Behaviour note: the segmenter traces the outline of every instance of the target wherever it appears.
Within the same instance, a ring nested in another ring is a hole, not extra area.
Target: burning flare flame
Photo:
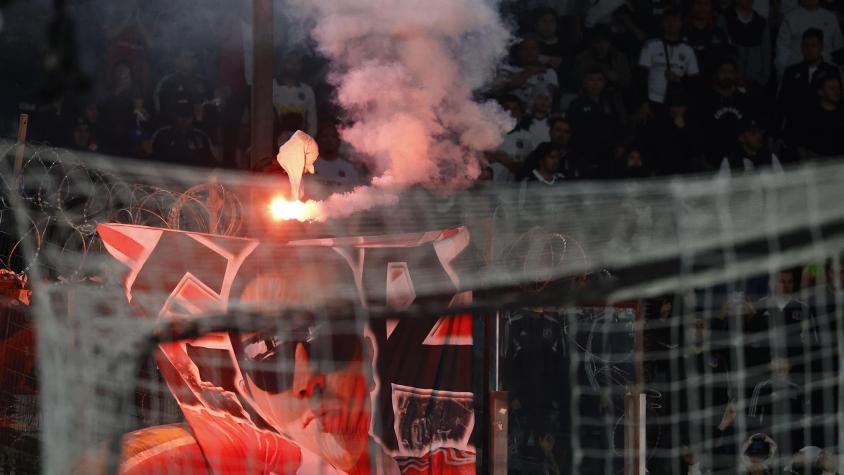
[[[315,173],[314,164],[318,157],[319,150],[316,142],[312,137],[301,131],[296,131],[289,140],[280,147],[276,158],[278,162],[288,175],[293,200],[288,200],[281,196],[275,197],[269,205],[270,214],[275,221],[297,220],[303,222],[323,217],[320,204],[311,200],[304,202],[298,200],[304,196],[304,188],[301,177],[306,173]]]
[[[302,222],[319,219],[322,215],[321,209],[319,203],[311,200],[304,202],[296,200],[288,200],[280,196],[273,199],[269,206],[270,216],[276,221],[281,221],[296,220]]]

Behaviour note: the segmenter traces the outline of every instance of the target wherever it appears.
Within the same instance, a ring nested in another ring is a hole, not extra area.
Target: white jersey
[[[317,115],[315,97],[314,93],[311,87],[306,84],[300,82],[298,86],[294,87],[281,85],[274,81],[273,88],[273,104],[278,115],[292,112],[301,114],[304,119],[304,131],[311,136],[316,136],[317,132]]]
[[[536,119],[532,120],[528,128],[529,132],[534,136],[534,144],[536,145],[547,142],[550,142],[550,126],[548,118],[544,119]]]
[[[512,94],[519,98],[527,109],[528,109],[538,95],[544,93],[551,94],[553,89],[557,89],[559,85],[557,74],[552,68],[546,68],[544,72],[531,76],[523,86],[513,91]],[[499,74],[505,77],[514,76],[521,73],[524,69],[520,67],[511,65],[502,65]]]
[[[335,186],[348,187],[350,188],[360,183],[360,178],[357,170],[353,164],[346,160],[341,158],[337,158],[333,160],[320,159],[315,164],[315,173],[312,178],[318,181]]]
[[[534,149],[536,145],[534,137],[529,130],[522,129],[518,129],[511,132],[504,137],[502,144],[498,147],[497,151],[505,153],[518,163],[523,163],[527,157]],[[493,171],[493,182],[498,184],[503,183],[512,183],[515,179],[515,175],[507,168],[499,163],[495,162],[490,165]]]
[[[644,44],[640,54],[639,65],[648,69],[648,98],[652,101],[659,103],[664,102],[668,84],[666,72],[670,60],[671,70],[675,76],[682,78],[699,74],[699,68],[695,52],[689,45],[682,43],[671,45],[660,39],[653,39]],[[666,61],[666,49],[669,55],[668,61]]]

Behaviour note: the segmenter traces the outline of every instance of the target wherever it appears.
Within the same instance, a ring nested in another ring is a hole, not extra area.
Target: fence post
[[[25,147],[28,124],[29,117],[28,114],[20,114],[17,147],[14,165],[14,178],[15,188],[19,189],[21,185],[22,177],[23,160],[25,151]]]

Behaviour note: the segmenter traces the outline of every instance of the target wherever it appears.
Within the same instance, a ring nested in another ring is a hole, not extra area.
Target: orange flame
[[[270,214],[275,221],[279,221],[296,220],[301,222],[315,220],[320,214],[319,205],[313,201],[302,202],[297,200],[292,201],[281,197],[276,197],[271,202],[269,206]]]

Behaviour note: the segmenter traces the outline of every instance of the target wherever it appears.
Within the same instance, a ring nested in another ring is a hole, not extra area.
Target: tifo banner
[[[269,322],[265,328],[207,334],[192,340],[161,344],[156,359],[158,369],[185,417],[185,423],[147,428],[131,434],[125,441],[122,473],[144,473],[155,467],[181,467],[216,473],[475,473],[475,455],[470,440],[475,424],[471,383],[472,321],[469,315],[397,320],[385,319],[342,325],[316,319],[291,325]],[[401,309],[423,300],[444,306],[471,303],[471,291],[460,286],[460,267],[468,261],[469,231],[462,227],[433,232],[379,237],[326,238],[281,243],[119,224],[104,224],[97,227],[108,253],[120,263],[126,298],[141,318],[172,320],[223,313],[237,305],[264,310],[285,306],[329,305],[343,299],[365,306]],[[425,288],[453,283],[453,293],[433,296]]]

